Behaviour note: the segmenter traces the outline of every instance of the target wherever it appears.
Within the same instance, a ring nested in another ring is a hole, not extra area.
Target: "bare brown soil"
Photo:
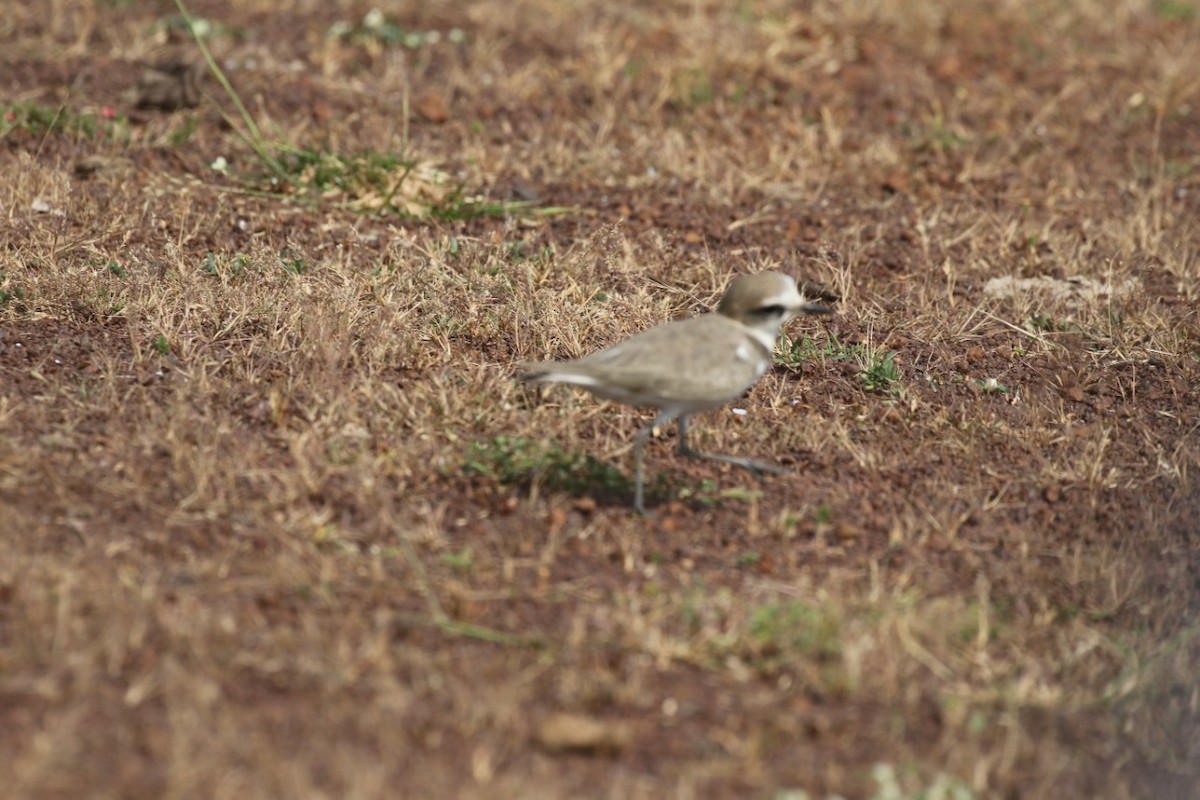
[[[222,87],[172,3],[66,2],[8,8],[0,28],[0,757],[0,785],[8,797],[1176,798],[1198,797],[1200,754],[1200,10],[1191,2],[667,2],[425,2],[372,11],[370,4],[233,0],[189,5],[233,94]],[[776,366],[738,405],[695,420],[698,445],[781,462],[790,474],[759,481],[728,467],[679,459],[669,429],[648,450],[651,519],[630,511],[629,444],[648,416],[562,389],[530,391],[511,378],[519,361],[578,356],[659,322],[709,309],[732,274],[780,268],[838,294],[835,316],[791,323]],[[363,182],[388,156],[383,184]]]

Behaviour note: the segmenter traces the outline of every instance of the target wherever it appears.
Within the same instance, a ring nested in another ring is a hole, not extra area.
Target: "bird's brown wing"
[[[722,316],[711,314],[654,328],[609,348],[576,361],[557,365],[561,369],[588,375],[606,384],[633,393],[643,393],[665,400],[685,402],[726,401],[737,397],[759,377],[761,359],[771,357],[758,340],[748,334],[743,326]]]

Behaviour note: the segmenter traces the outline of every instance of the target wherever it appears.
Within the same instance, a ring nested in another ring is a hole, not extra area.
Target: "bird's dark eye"
[[[783,305],[779,304],[773,304],[758,308],[755,312],[758,315],[769,317],[782,315],[785,310]]]

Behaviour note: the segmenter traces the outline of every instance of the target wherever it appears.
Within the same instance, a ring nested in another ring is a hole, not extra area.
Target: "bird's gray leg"
[[[643,492],[644,475],[643,460],[644,441],[654,426],[640,430],[635,439],[635,485],[634,508],[637,514],[645,515]]]
[[[640,430],[635,436],[635,486],[634,509],[639,515],[647,516],[644,506],[644,476],[643,455],[644,445],[646,440],[655,428],[671,421],[676,416],[675,412],[663,411],[648,425]]]
[[[730,464],[746,470],[757,476],[761,476],[762,473],[783,474],[787,471],[776,465],[761,461],[729,455],[705,453],[692,449],[687,443],[687,415],[678,417],[679,445],[679,453],[687,457],[711,460]]]
[[[687,415],[681,415],[677,421],[679,441],[678,444],[678,450],[680,454],[687,456],[693,455],[694,453],[687,444],[688,419]]]

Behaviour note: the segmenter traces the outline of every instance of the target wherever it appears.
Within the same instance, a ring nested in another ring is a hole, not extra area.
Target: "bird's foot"
[[[680,453],[685,456],[691,458],[716,461],[733,465],[746,470],[757,477],[761,478],[763,474],[785,474],[787,470],[775,464],[757,460],[729,455],[705,453],[688,448],[681,448]]]

